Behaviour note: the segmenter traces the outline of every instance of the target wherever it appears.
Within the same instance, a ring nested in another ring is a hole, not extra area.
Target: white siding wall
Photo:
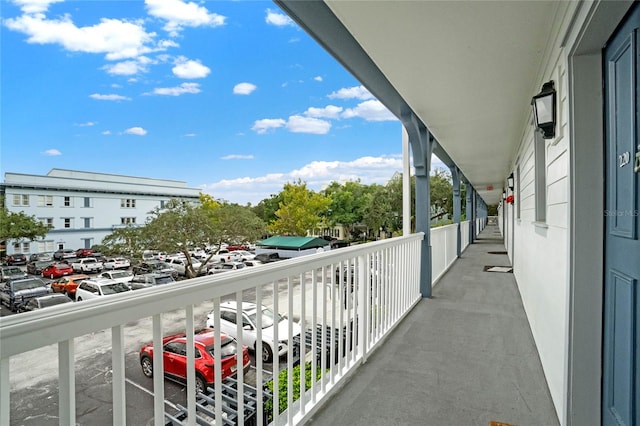
[[[560,419],[564,419],[565,405],[565,391],[567,383],[566,356],[568,349],[568,295],[569,289],[568,264],[568,202],[569,150],[567,78],[566,70],[567,56],[559,46],[562,32],[571,17],[567,14],[556,23],[558,35],[552,39],[544,74],[540,76],[540,85],[549,80],[554,80],[558,96],[558,125],[556,139],[545,141],[546,219],[544,223],[536,223],[535,164],[533,126],[527,126],[516,157],[520,163],[512,166],[514,173],[520,165],[520,188],[516,190],[516,203],[520,203],[521,218],[515,221],[514,231],[514,272],[556,409]],[[509,210],[509,214],[516,214],[516,208]],[[568,11],[575,6],[566,5]]]

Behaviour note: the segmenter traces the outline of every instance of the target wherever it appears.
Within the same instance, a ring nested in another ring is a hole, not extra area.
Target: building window
[[[21,253],[26,254],[30,252],[30,244],[29,242],[25,242],[23,243],[14,243],[13,245],[14,253]]]
[[[72,228],[73,222],[72,218],[63,218],[64,226],[64,228]]]
[[[53,205],[53,197],[49,195],[39,195],[38,198],[38,207],[52,207]]]
[[[53,252],[54,250],[54,242],[52,241],[38,241],[37,244],[37,252],[41,253],[44,252]]]
[[[84,207],[87,208],[91,207],[91,198],[89,197],[84,197]]]
[[[63,198],[63,205],[66,207],[71,207],[72,205],[72,201],[71,197],[67,196],[66,196],[64,197]]]
[[[121,224],[124,225],[131,224],[135,224],[136,222],[136,218],[134,217],[121,217]]]
[[[86,238],[82,239],[83,243],[83,247],[87,249],[90,249],[92,246],[92,238]]]
[[[160,207],[162,210],[165,206],[165,202],[166,201],[162,200],[160,202]]]
[[[51,227],[53,227],[53,218],[39,218],[40,222],[45,225],[47,225]]]
[[[13,197],[13,205],[16,206],[28,206],[29,204],[29,196],[25,194],[14,194]]]
[[[535,222],[546,222],[546,145],[541,132],[536,131],[534,139],[535,171]]]
[[[83,218],[84,222],[84,228],[91,228],[91,224],[92,218]]]
[[[136,206],[136,200],[134,199],[121,199],[121,208],[135,208]]]

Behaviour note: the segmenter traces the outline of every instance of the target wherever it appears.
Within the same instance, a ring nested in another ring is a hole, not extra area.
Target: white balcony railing
[[[304,330],[299,350],[292,350],[268,371],[260,357],[256,355],[254,387],[246,384],[240,358],[237,373],[237,413],[245,412],[243,393],[250,388],[256,393],[253,407],[258,414],[256,424],[298,424],[304,422],[374,350],[384,337],[419,301],[420,249],[423,233],[378,241],[232,272],[182,281],[175,284],[48,308],[43,310],[0,318],[0,424],[7,425],[20,420],[10,416],[18,402],[10,398],[28,384],[24,376],[58,382],[59,425],[76,424],[76,366],[85,358],[111,352],[113,425],[126,425],[125,354],[137,354],[142,344],[153,340],[154,352],[154,372],[163,371],[162,337],[177,332],[187,332],[187,365],[194,365],[193,334],[204,326],[207,315],[212,310],[217,313],[221,302],[231,300],[260,303],[286,315],[288,324],[286,336],[274,336],[274,341],[291,340],[294,321]],[[434,282],[456,259],[456,224],[431,230]],[[311,365],[312,378],[310,387],[300,382],[300,400],[293,401],[293,374],[289,374],[286,383],[279,383],[278,366],[291,372],[298,359]],[[218,342],[214,350],[216,362],[214,391],[211,395],[213,418],[221,419],[228,415],[224,407],[230,405],[221,387],[220,346]],[[166,414],[163,376],[155,373],[153,381],[153,417],[156,425],[163,425],[171,419]],[[195,368],[189,368],[187,375],[185,424],[195,424],[202,395],[195,395]],[[462,249],[468,245],[468,221],[461,224]],[[263,418],[264,404],[271,399],[273,418]],[[287,390],[287,409],[281,412],[278,395]],[[214,315],[215,341],[219,342],[220,316]],[[261,354],[261,324],[258,323],[257,354]],[[263,389],[263,383],[273,380],[273,394]],[[236,424],[244,424],[243,416],[239,416]],[[243,324],[239,315],[236,323]],[[236,331],[241,335],[241,324]]]

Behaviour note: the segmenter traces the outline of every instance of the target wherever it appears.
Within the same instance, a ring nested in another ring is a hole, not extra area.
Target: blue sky
[[[360,179],[364,183],[385,183],[401,166],[401,124],[368,91],[270,1],[217,1],[195,2],[177,0],[99,1],[14,0],[1,2],[0,172],[45,174],[52,168],[58,168],[179,180],[219,198],[238,203],[255,203],[281,190],[285,183],[301,179],[316,191],[329,182]]]

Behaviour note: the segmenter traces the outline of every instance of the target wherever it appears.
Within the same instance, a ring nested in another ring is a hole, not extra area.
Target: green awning
[[[313,237],[285,236],[275,236],[258,242],[256,245],[262,248],[283,249],[293,249],[298,250],[311,249],[330,245],[329,241],[321,238]]]

